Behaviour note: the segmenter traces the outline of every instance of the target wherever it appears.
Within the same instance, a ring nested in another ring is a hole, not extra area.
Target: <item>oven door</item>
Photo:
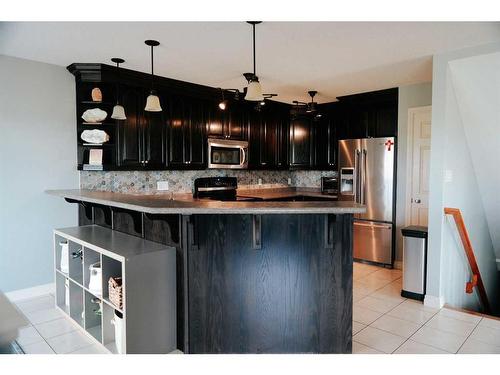
[[[209,160],[208,164],[208,168],[215,169],[248,169],[248,142],[242,141],[219,140],[209,139],[208,142],[208,156]]]

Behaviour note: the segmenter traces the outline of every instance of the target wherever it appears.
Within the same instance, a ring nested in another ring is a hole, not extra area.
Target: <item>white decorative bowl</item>
[[[98,108],[93,108],[95,109],[89,109],[84,112],[82,116],[82,119],[87,122],[92,123],[101,122],[106,119],[107,115],[107,112],[102,110]]]
[[[84,130],[81,134],[81,139],[86,142],[96,144],[101,144],[106,142],[110,139],[108,134],[104,131],[96,129],[92,129],[94,130]]]

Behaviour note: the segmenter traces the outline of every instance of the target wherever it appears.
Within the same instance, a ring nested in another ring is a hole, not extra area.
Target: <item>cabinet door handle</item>
[[[333,233],[331,233],[331,224],[330,226],[331,220],[331,215],[326,214],[324,218],[324,238],[325,248],[328,249],[333,249],[334,246],[333,241]]]
[[[199,247],[196,242],[195,235],[195,228],[193,220],[194,220],[193,217],[190,217],[188,223],[188,245],[190,250],[195,250],[195,251],[199,250]]]
[[[256,250],[260,250],[262,247],[261,226],[261,215],[253,215],[252,218],[252,249]]]

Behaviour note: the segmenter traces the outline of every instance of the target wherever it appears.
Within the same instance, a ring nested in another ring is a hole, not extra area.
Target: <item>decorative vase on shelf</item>
[[[89,267],[90,278],[88,287],[90,292],[94,294],[94,295],[101,296],[102,294],[102,274],[101,263],[97,262],[92,264]]]
[[[94,109],[89,109],[84,112],[81,117],[85,122],[92,123],[96,123],[101,122],[105,120],[107,116],[107,112],[98,108],[92,108]]]
[[[69,244],[67,241],[63,241],[58,244],[61,246],[60,269],[61,271],[62,272],[67,274],[69,271]]]
[[[115,343],[118,354],[125,354],[126,350],[125,349],[124,330],[123,321],[123,316],[120,312],[115,310],[115,314],[113,320],[112,318],[111,323],[114,327],[115,333]]]
[[[101,102],[102,100],[102,94],[101,90],[97,87],[93,89],[92,89],[91,93],[92,101],[97,102]]]

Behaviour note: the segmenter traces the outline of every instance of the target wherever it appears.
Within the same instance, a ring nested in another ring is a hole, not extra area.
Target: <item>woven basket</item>
[[[123,309],[123,293],[122,278],[120,277],[110,277],[108,283],[109,299],[114,305],[120,309]]]

